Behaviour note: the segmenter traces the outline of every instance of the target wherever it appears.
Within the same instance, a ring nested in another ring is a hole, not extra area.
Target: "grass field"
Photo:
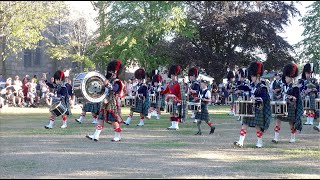
[[[0,178],[38,178],[155,178],[260,178],[320,178],[320,134],[313,130],[311,126],[303,126],[303,131],[296,136],[297,143],[289,144],[290,131],[288,123],[283,123],[280,135],[280,143],[272,144],[274,121],[263,137],[264,147],[260,149],[255,148],[256,138],[254,127],[249,129],[245,141],[244,148],[237,148],[233,146],[233,142],[239,139],[240,123],[235,116],[228,116],[228,106],[215,106],[210,108],[210,116],[216,128],[215,134],[209,135],[209,128],[206,124],[202,123],[203,136],[194,136],[197,131],[197,127],[190,118],[185,123],[179,124],[180,129],[176,131],[165,130],[171,125],[168,114],[164,113],[158,121],[153,116],[151,120],[145,120],[145,127],[136,127],[139,122],[138,114],[135,114],[130,126],[122,125],[123,132],[121,142],[114,143],[110,141],[114,135],[113,128],[106,124],[98,142],[88,140],[85,136],[94,132],[96,128],[91,123],[91,116],[89,112],[83,124],[79,124],[73,120],[80,115],[81,109],[72,109],[72,115],[68,117],[68,126],[65,130],[60,128],[62,122],[61,117],[57,118],[53,129],[49,130],[44,128],[49,119],[49,112],[47,108],[4,108],[0,114]],[[123,118],[126,119],[129,112],[129,108],[122,108]]]

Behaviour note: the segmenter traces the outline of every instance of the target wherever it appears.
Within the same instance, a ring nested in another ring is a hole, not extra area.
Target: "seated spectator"
[[[27,98],[29,98],[30,102],[29,107],[36,107],[35,102],[37,96],[36,87],[37,84],[33,81],[35,80],[33,78],[30,83],[27,84],[28,89]]]

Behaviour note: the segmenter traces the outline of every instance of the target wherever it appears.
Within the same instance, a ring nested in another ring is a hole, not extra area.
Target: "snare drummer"
[[[236,85],[234,72],[230,70],[229,72],[228,70],[227,79],[228,81],[226,89],[227,89],[228,95],[228,100],[231,96],[232,98],[232,100],[229,105],[230,105],[230,110],[229,115],[234,115],[234,102],[236,99],[235,88],[236,90]]]
[[[172,99],[173,103],[173,114],[170,114],[171,124],[172,125],[166,129],[171,130],[178,130],[179,128],[179,122],[181,122],[181,118],[185,118],[185,108],[186,104],[185,95],[185,91],[184,84],[178,82],[178,75],[180,74],[180,70],[181,70],[179,65],[172,65],[169,70],[168,77],[170,77],[172,81],[170,81],[165,89],[166,90],[161,91],[160,94],[167,94],[166,98],[166,102],[167,102]],[[178,110],[178,113],[174,113],[177,112]]]
[[[50,87],[51,88],[55,89],[56,95],[57,96],[53,98],[53,103],[56,101],[60,101],[66,106],[67,110],[67,112],[66,113],[62,115],[63,125],[62,124],[61,128],[66,128],[67,126],[67,115],[69,115],[71,111],[70,112],[70,107],[68,90],[65,84],[65,76],[63,71],[61,70],[57,70],[59,71],[56,71],[53,77],[54,79],[53,83],[47,81],[46,79],[46,75],[44,73],[43,78],[43,80],[45,80],[46,85]],[[52,129],[54,124],[55,118],[54,114],[51,113],[49,124],[44,127],[47,129]]]
[[[302,74],[303,84],[303,92],[305,99],[308,95],[310,99],[310,109],[307,109],[306,112],[307,122],[304,123],[304,125],[313,125],[313,122],[316,117],[317,119],[315,112],[315,99],[317,95],[317,83],[315,78],[312,78],[312,74],[314,70],[313,68],[313,64],[312,63],[308,63],[304,66]]]
[[[161,75],[157,73],[152,77],[152,83],[151,94],[154,94],[156,98],[156,102],[155,103],[151,102],[151,104],[148,115],[148,119],[152,118],[151,117],[151,111],[152,113],[155,109],[157,112],[157,118],[155,119],[160,119],[161,112],[160,109],[162,106],[163,105],[162,100],[163,99],[161,95],[160,96],[160,91],[163,90],[161,85],[162,79]]]
[[[188,101],[191,102],[198,102],[194,99],[197,97],[198,97],[200,90],[201,89],[199,81],[197,79],[199,72],[197,68],[195,67],[191,67],[188,72],[189,82],[190,86],[188,88]],[[193,123],[197,123],[197,119],[195,118],[195,114],[198,112],[195,110],[192,111],[192,117],[191,115],[192,120],[194,117],[195,119]]]
[[[318,126],[315,126],[313,127],[315,131],[316,129],[319,133],[320,131],[320,109],[318,109],[317,111],[316,109],[316,114],[318,122],[319,123]],[[317,89],[318,99],[320,99],[320,83],[318,83]]]
[[[303,114],[303,110],[302,99],[300,93],[299,87],[298,86],[293,84],[294,82],[294,77],[295,79],[298,75],[298,69],[296,64],[292,63],[288,64],[284,67],[283,72],[282,81],[285,82],[285,83],[288,88],[284,93],[284,99],[287,103],[288,114],[286,117],[282,116],[277,116],[276,119],[275,129],[274,127],[275,134],[274,138],[271,142],[278,143],[279,139],[279,135],[281,127],[281,122],[289,122],[290,128],[291,130],[290,143],[294,143],[295,141],[295,136],[297,132],[297,130],[301,131],[302,129],[301,117]]]
[[[139,124],[136,125],[139,126],[144,126],[144,117],[148,115],[148,110],[150,106],[149,98],[149,94],[147,84],[144,83],[144,80],[146,76],[145,70],[141,68],[140,68],[136,70],[134,74],[138,82],[137,87],[137,91],[135,92],[136,100],[135,107],[133,107],[130,109],[130,113],[126,121],[122,122],[125,124],[129,126],[133,116],[134,111],[135,112],[140,113],[140,120]]]
[[[107,97],[101,102],[101,106],[98,118],[98,121],[94,135],[87,135],[86,137],[91,140],[98,141],[100,134],[104,127],[104,122],[111,124],[115,133],[114,138],[110,141],[117,142],[121,140],[121,134],[122,130],[120,125],[123,121],[121,114],[121,109],[120,100],[124,95],[124,85],[122,81],[118,77],[122,70],[123,66],[119,60],[112,60],[107,66],[106,82],[105,83]]]
[[[245,100],[249,99],[251,95],[250,93],[251,89],[250,87],[250,83],[246,78],[245,74],[245,70],[241,68],[239,68],[237,72],[238,78],[238,80],[236,84],[236,88],[235,93],[238,99]],[[237,120],[237,121],[241,121],[242,117],[240,115]]]
[[[256,133],[258,141],[257,142],[256,147],[261,148],[263,145],[262,140],[263,132],[268,129],[269,125],[270,122],[272,118],[270,100],[268,89],[261,81],[260,78],[262,76],[263,72],[263,66],[261,62],[253,62],[249,65],[248,72],[248,78],[254,85],[251,92],[253,96],[252,99],[255,100],[255,117],[245,117],[243,118],[242,127],[240,131],[240,136],[239,141],[234,142],[234,145],[238,147],[243,147],[243,145],[247,130],[248,127],[255,127],[256,129]]]
[[[210,128],[210,130],[209,134],[213,134],[215,129],[212,122],[210,120],[208,109],[208,105],[211,101],[211,93],[208,89],[208,81],[204,80],[201,80],[201,90],[198,97],[195,99],[199,99],[201,103],[201,111],[196,113],[196,119],[198,119],[197,123],[198,131],[195,135],[200,135],[202,134],[201,129],[201,122],[204,121],[207,123]]]

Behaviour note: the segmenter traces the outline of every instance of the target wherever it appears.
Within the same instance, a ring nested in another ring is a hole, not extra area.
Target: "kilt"
[[[151,103],[151,107],[157,108],[161,108],[162,104],[162,97],[160,96],[156,96],[156,103]]]
[[[209,121],[210,119],[209,117],[208,106],[207,104],[201,103],[201,112],[196,112],[196,114],[195,119],[200,120]]]
[[[281,116],[277,116],[277,119],[281,120],[279,121],[288,122],[295,122],[296,116],[296,109],[293,104],[289,103],[287,103],[288,116],[286,117]]]
[[[293,104],[288,104],[288,116],[286,117],[279,117],[278,119],[281,121],[288,122],[292,122],[294,125],[294,129],[301,131],[302,129],[302,125],[301,118],[304,112],[303,105],[301,98],[300,96],[299,98],[295,108]]]
[[[121,120],[117,120],[116,116],[110,111],[100,111],[99,114],[98,118],[107,122],[118,122]]]
[[[310,97],[310,108],[311,110],[315,110],[315,104],[316,94],[314,93],[309,93],[311,94]]]
[[[133,108],[132,106],[131,111],[139,113],[142,113],[143,111],[143,104],[144,104],[142,99],[136,98],[135,108],[134,106]]]
[[[148,97],[148,94],[144,101],[143,100],[143,99],[136,98],[136,104],[135,104],[136,106],[131,108],[131,111],[138,113],[142,113],[145,117],[146,116],[148,115],[148,111],[150,107],[149,95]]]
[[[100,103],[94,103],[88,102],[90,103],[86,103],[84,106],[82,110],[85,112],[90,112],[98,114],[100,109]]]
[[[256,126],[260,127],[262,131],[264,131],[268,129],[271,121],[272,119],[271,107],[270,103],[270,99],[269,99],[263,102],[263,108],[261,109],[255,108],[255,117],[243,117],[243,124],[245,124],[249,126],[250,127],[256,127]]]

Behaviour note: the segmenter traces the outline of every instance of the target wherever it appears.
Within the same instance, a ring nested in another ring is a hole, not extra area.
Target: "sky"
[[[315,1],[300,1],[301,5],[297,4],[296,6],[299,11],[300,11],[301,15],[301,17],[297,17],[293,18],[291,16],[291,24],[286,27],[285,26],[285,31],[284,33],[280,33],[279,35],[285,38],[289,43],[289,44],[293,45],[297,43],[303,39],[302,35],[303,31],[303,28],[298,20],[306,14],[306,7],[314,2]],[[93,31],[98,28],[97,24],[92,20],[97,16],[97,12],[94,11],[90,1],[65,1],[74,11],[71,12],[75,15],[78,13],[83,14],[85,14],[85,18],[86,16],[89,21],[88,24],[92,31]]]

